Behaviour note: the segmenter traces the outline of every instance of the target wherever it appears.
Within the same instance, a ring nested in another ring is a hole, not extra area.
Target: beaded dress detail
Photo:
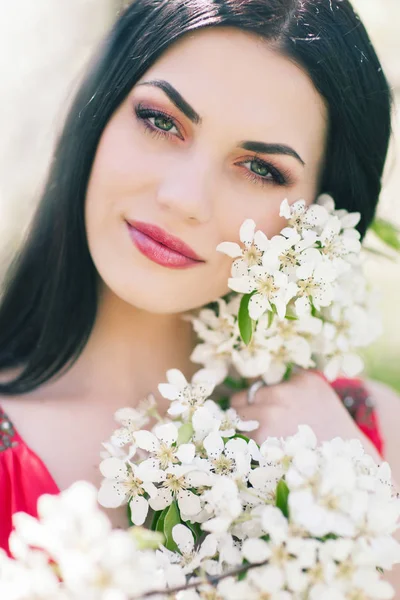
[[[0,452],[1,452],[18,444],[18,441],[14,439],[15,434],[15,430],[11,422],[4,411],[0,408]]]
[[[335,391],[341,399],[344,405],[360,429],[372,442],[383,457],[384,452],[384,441],[381,436],[378,420],[373,399],[369,394],[365,386],[361,380],[355,379],[339,378],[332,385]]]

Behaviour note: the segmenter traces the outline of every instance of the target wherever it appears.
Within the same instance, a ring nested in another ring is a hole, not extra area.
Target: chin
[[[200,285],[196,290],[193,286],[185,285],[181,286],[159,285],[153,280],[150,285],[137,285],[122,283],[114,278],[105,278],[100,276],[101,284],[107,295],[119,300],[128,305],[145,312],[157,314],[176,314],[183,313],[200,308],[219,297],[218,295],[205,296],[200,293]],[[150,277],[145,278],[150,282]],[[226,292],[224,290],[221,295]]]

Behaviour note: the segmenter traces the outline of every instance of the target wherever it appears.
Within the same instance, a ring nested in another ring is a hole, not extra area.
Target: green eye
[[[264,177],[270,174],[270,170],[267,166],[263,164],[258,161],[252,161],[251,164],[252,164],[251,169],[253,172],[260,176]]]
[[[165,131],[170,131],[174,126],[171,120],[162,116],[159,116],[154,118],[154,122],[155,126]]]

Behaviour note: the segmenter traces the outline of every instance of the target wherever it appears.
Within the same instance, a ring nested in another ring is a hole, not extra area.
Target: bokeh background
[[[56,138],[86,63],[100,40],[127,2],[123,0],[20,0],[16,2],[2,2],[0,25],[0,62],[1,84],[0,111],[0,278],[21,240],[40,195]],[[376,47],[392,87],[396,101],[393,140],[384,180],[384,186],[378,214],[400,225],[400,110],[400,0],[352,0],[366,26]],[[381,293],[381,303],[384,320],[384,334],[365,355],[368,375],[388,383],[400,391],[400,259],[391,261],[368,254],[366,258],[366,270],[369,278]],[[379,249],[379,243],[369,233],[365,243]]]

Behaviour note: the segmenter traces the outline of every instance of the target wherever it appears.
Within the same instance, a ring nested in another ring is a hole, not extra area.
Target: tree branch
[[[209,584],[215,586],[221,581],[230,577],[235,577],[248,571],[268,564],[268,560],[262,562],[243,565],[237,569],[229,571],[219,576],[206,578],[202,580],[165,590],[156,590],[147,592],[139,597],[142,599],[150,598],[155,595],[164,594],[168,595],[191,589],[193,589],[205,584]]]

